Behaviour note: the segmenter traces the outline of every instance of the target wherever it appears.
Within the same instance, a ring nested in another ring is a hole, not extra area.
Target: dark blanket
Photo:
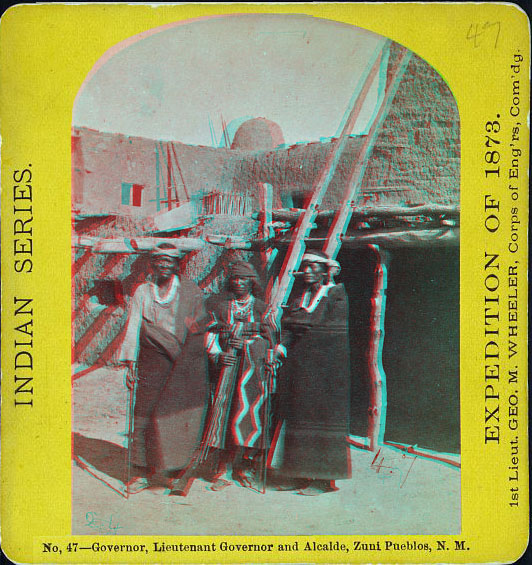
[[[331,288],[327,297],[323,298],[314,311],[310,313],[298,307],[300,300],[294,301],[283,318],[283,342],[287,345],[288,354],[279,376],[279,410],[280,422],[284,424],[284,447],[281,457],[280,473],[291,477],[325,479],[336,479],[347,478],[349,474],[347,437],[349,425],[350,370],[349,366],[348,317],[347,295],[342,284]]]
[[[134,429],[132,441],[132,464],[142,467],[146,467],[152,471],[167,471],[184,468],[188,464],[199,442],[208,398],[207,375],[202,333],[189,333],[183,347],[171,333],[148,323],[144,319],[139,340],[138,381],[134,414]]]

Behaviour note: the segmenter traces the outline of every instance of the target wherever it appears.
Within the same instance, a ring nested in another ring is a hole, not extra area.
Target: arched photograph
[[[245,14],[202,18],[151,29],[117,44],[99,59],[79,89],[72,115],[72,533],[162,535],[459,534],[461,530],[460,385],[459,343],[460,117],[452,90],[430,62],[389,38],[355,26],[304,15]]]

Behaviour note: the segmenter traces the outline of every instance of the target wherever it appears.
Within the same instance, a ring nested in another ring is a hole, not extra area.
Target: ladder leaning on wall
[[[375,78],[389,57],[391,41],[386,40],[381,48],[377,49],[370,60],[352,98],[348,115],[340,135],[331,145],[325,164],[315,183],[308,205],[298,219],[279,275],[267,290],[267,301],[270,315],[276,324],[280,325],[283,305],[287,302],[292,288],[294,273],[298,271],[306,247],[305,239],[313,228],[321,203],[327,191],[349,137],[359,118],[364,101]],[[355,205],[359,197],[362,180],[380,129],[389,111],[391,104],[411,57],[410,50],[402,48],[397,63],[390,74],[383,99],[376,113],[357,159],[353,162],[343,196],[325,240],[323,250],[334,260],[339,251]],[[382,348],[385,305],[387,254],[374,245],[378,258],[373,296],[372,321],[373,334],[369,350],[369,368],[371,383],[370,415],[368,428],[369,448],[374,452],[383,441],[386,412],[386,397],[385,376],[382,367]]]

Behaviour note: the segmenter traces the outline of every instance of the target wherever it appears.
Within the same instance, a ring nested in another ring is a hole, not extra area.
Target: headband
[[[310,262],[326,264],[330,268],[334,267],[341,268],[338,262],[325,256],[325,254],[320,254],[312,252],[306,252],[302,258],[302,262]]]
[[[180,250],[174,247],[165,248],[165,247],[156,246],[152,251],[151,254],[152,257],[160,257],[164,256],[179,259],[182,255]]]

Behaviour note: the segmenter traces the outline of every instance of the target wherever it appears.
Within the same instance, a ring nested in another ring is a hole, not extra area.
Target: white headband
[[[180,250],[173,248],[156,248],[151,253],[152,257],[157,257],[166,256],[171,258],[175,258],[179,259],[182,255],[182,253]]]
[[[334,267],[341,268],[338,262],[332,259],[326,258],[319,255],[313,254],[312,251],[304,254],[302,258],[302,262],[305,261],[326,264],[329,268]]]

